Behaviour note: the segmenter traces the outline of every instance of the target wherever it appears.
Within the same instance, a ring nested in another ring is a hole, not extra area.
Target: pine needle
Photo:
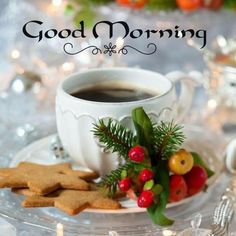
[[[155,125],[154,128],[154,145],[156,149],[156,156],[159,158],[167,160],[171,155],[179,149],[183,142],[185,138],[185,137],[182,131],[182,126],[176,125],[173,121],[169,123],[165,123],[162,121],[159,125]]]
[[[132,132],[118,123],[115,122],[111,119],[109,119],[108,124],[106,125],[103,120],[99,120],[98,124],[95,124],[95,127],[93,131],[95,136],[100,140],[98,141],[104,144],[105,144],[107,150],[111,150],[113,152],[117,152],[119,156],[125,159],[126,161],[128,158],[128,153],[133,144],[134,140],[134,136]]]
[[[133,168],[134,163],[128,161],[123,165],[121,165],[116,169],[110,172],[111,173],[103,177],[101,183],[100,181],[99,186],[104,188],[104,189],[108,191],[108,195],[111,196],[112,196],[116,193],[117,189],[117,187],[118,183],[121,178],[121,175],[122,171],[127,171],[127,172],[132,168]]]

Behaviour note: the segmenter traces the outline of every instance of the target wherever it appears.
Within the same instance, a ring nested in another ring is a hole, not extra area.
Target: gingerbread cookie
[[[10,190],[14,193],[22,195],[29,197],[36,196],[41,196],[36,193],[32,191],[28,188],[13,188]]]
[[[34,192],[27,188],[13,188],[12,191],[14,193],[23,195],[28,197],[37,196],[38,196],[38,194]],[[126,193],[125,192],[117,191],[115,195],[111,198],[116,199],[118,199],[126,197]],[[90,190],[93,191],[101,191],[95,184],[91,184],[90,182]]]
[[[29,188],[33,192],[34,192],[38,195],[44,195],[52,192],[60,188],[67,189],[87,190],[91,187],[86,181],[80,178],[83,178],[89,180],[98,176],[94,173],[87,173],[76,170],[71,170],[71,164],[67,163],[52,165],[44,165],[36,164],[32,163],[22,162],[15,168],[6,168],[0,169],[0,184],[0,188],[8,187],[13,188]]]
[[[28,197],[21,203],[25,207],[55,207],[65,212],[70,215],[75,215],[87,208],[111,209],[117,209],[121,208],[120,203],[114,200],[107,197],[102,193],[98,191],[90,191],[70,190],[59,190],[47,196],[34,196]]]

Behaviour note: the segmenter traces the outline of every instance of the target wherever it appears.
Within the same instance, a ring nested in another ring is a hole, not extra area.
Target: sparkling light
[[[64,229],[63,224],[59,223],[58,223],[56,227],[56,234],[57,232],[56,236],[63,236],[64,233],[63,232]]]
[[[54,6],[58,7],[62,4],[62,0],[52,0],[53,7]]]
[[[37,82],[36,82],[33,88],[33,93],[36,94],[40,93],[41,89],[41,83]]]
[[[26,133],[24,129],[22,127],[18,127],[20,128],[17,128],[16,132],[19,137],[21,137],[25,136],[25,132]]]
[[[213,99],[210,99],[208,102],[208,108],[213,110],[214,109],[217,107],[217,101]]]
[[[1,93],[0,96],[1,99],[6,99],[8,97],[8,93],[4,91],[4,92]]]
[[[175,236],[176,234],[177,233],[171,230],[163,230],[162,232],[163,236]]]
[[[11,55],[12,58],[14,59],[18,59],[20,57],[20,53],[17,49],[13,49],[15,50],[12,50]]]
[[[222,48],[226,47],[228,43],[224,36],[220,35],[218,35],[216,39],[219,46]]]
[[[65,62],[64,64],[63,62],[62,69],[66,72],[68,72],[74,70],[75,66],[74,63],[70,62]]]
[[[22,93],[24,90],[24,85],[22,81],[21,80],[17,80],[13,83],[12,87],[14,91],[18,93]]]
[[[115,231],[109,231],[109,236],[118,236],[118,233]]]
[[[116,45],[118,50],[122,48],[124,44],[124,39],[122,37],[118,37],[116,41]]]

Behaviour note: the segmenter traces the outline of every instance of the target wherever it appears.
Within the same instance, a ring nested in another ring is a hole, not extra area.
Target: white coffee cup
[[[236,139],[233,139],[228,145],[226,149],[226,166],[229,171],[233,174],[236,174]]]
[[[104,151],[103,147],[94,137],[91,131],[98,119],[103,119],[113,118],[128,128],[133,129],[131,117],[131,112],[134,108],[142,106],[155,122],[162,120],[167,121],[174,119],[180,121],[189,110],[194,92],[194,86],[190,79],[186,77],[183,73],[177,72],[173,72],[165,76],[155,72],[133,68],[105,68],[90,70],[72,75],[63,81],[58,88],[56,100],[56,112],[58,133],[64,147],[68,152],[72,159],[81,165],[96,171],[102,174],[106,174],[117,166],[119,161],[116,154]],[[116,83],[136,88],[139,87],[143,89],[148,90],[157,95],[147,99],[137,101],[116,103],[106,102],[98,102],[85,100],[74,97],[71,93],[85,88],[98,86],[110,83]],[[181,94],[177,99],[175,83],[180,80],[181,88]]]

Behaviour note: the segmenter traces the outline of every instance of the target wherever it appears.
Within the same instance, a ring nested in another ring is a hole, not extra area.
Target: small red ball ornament
[[[132,148],[129,151],[128,155],[131,161],[138,162],[142,162],[144,160],[145,156],[145,149],[141,146],[136,146]]]
[[[131,185],[132,183],[130,178],[127,178],[120,180],[119,185],[119,189],[123,192],[127,192],[131,187]]]
[[[137,202],[138,206],[142,208],[146,208],[150,207],[153,203],[154,199],[154,193],[150,190],[146,190],[148,191],[143,191],[139,197],[138,198]]]
[[[143,182],[149,181],[149,180],[153,179],[154,175],[153,171],[149,169],[145,169],[141,171],[139,175],[139,180]]]

